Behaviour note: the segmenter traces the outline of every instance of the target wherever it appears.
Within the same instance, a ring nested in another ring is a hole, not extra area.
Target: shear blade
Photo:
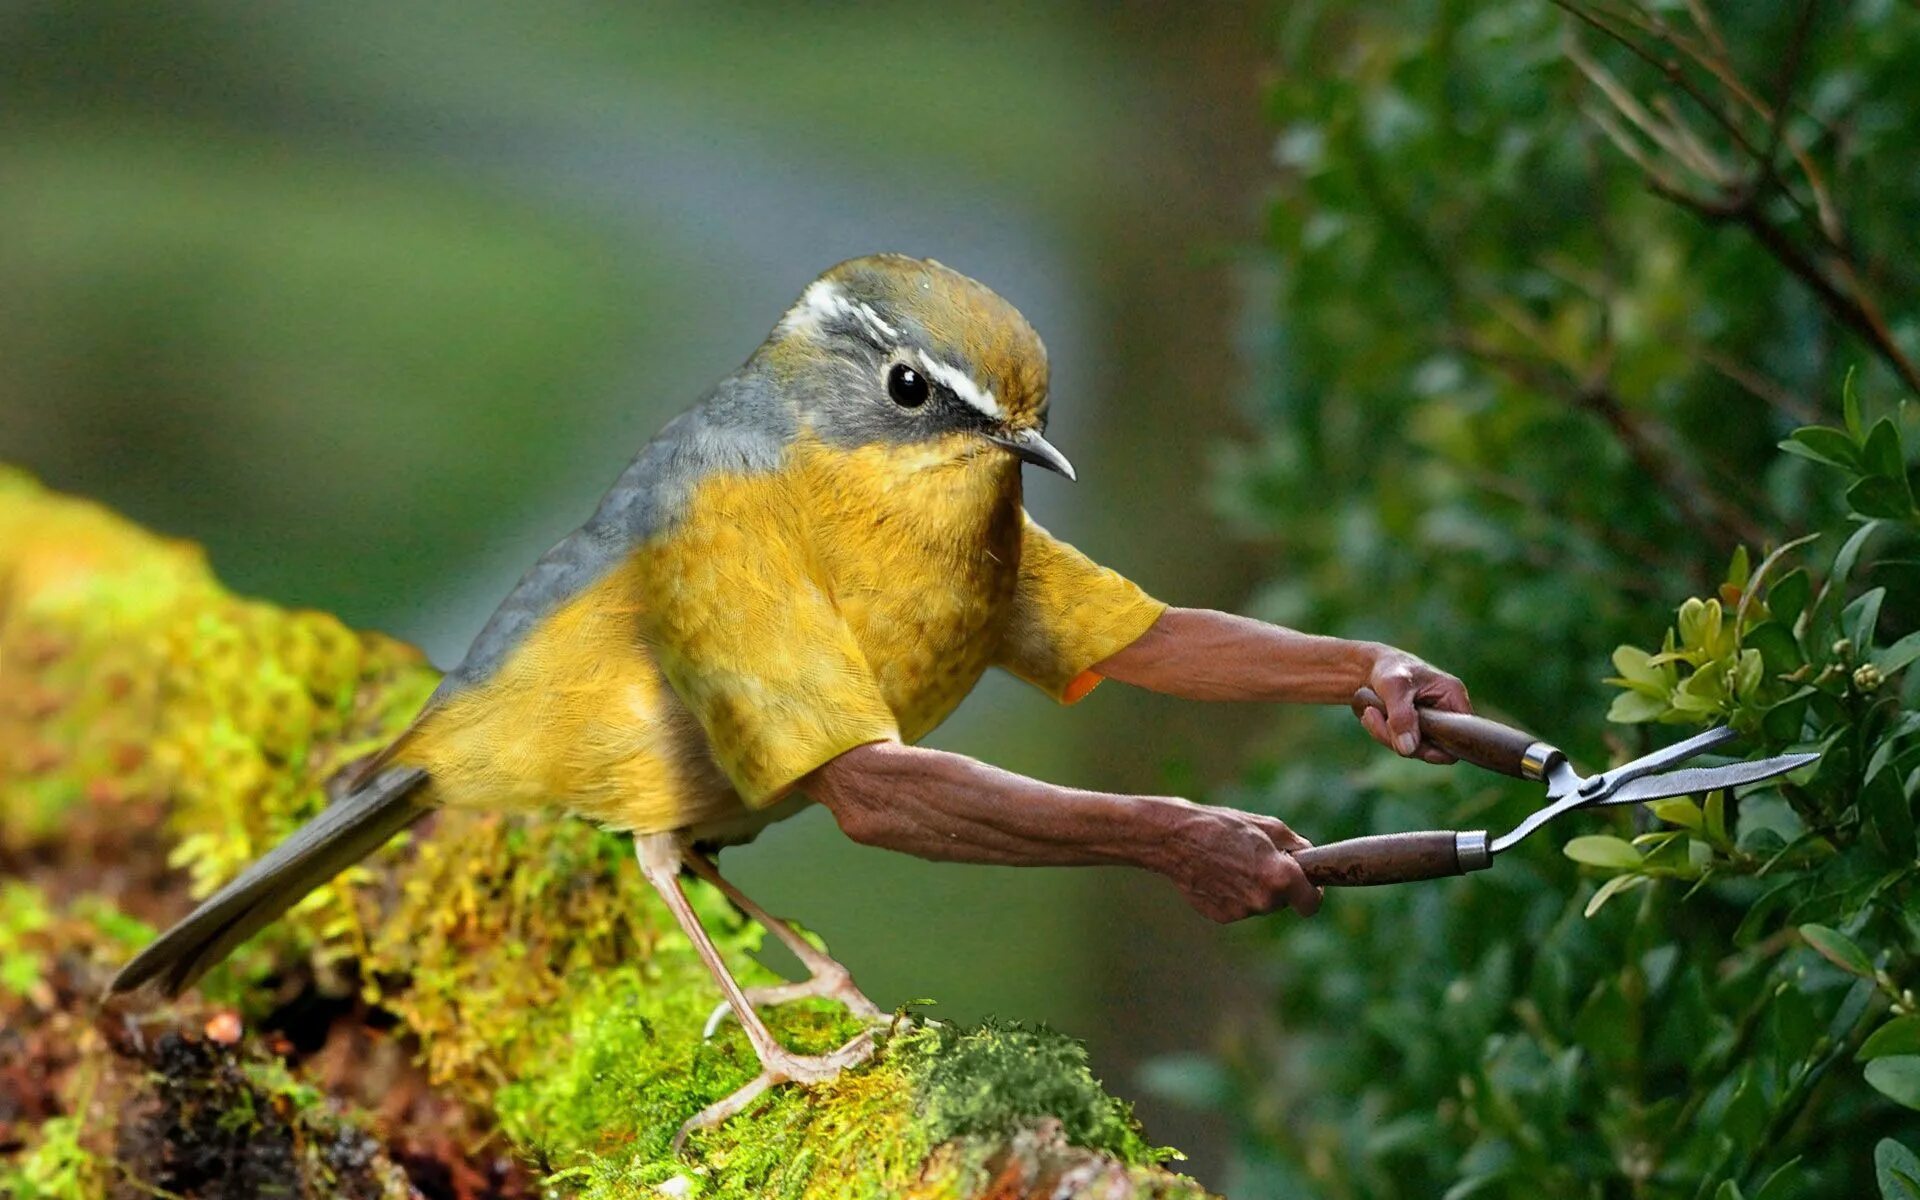
[[[1655,751],[1611,770],[1605,774],[1625,779],[1638,778],[1697,756],[1738,737],[1738,733],[1730,727],[1721,726],[1695,735],[1682,741]]]
[[[1596,807],[1637,803],[1742,786],[1784,774],[1817,760],[1818,754],[1805,753],[1776,756],[1759,760],[1709,767],[1688,768],[1629,780],[1605,797],[1595,802]]]

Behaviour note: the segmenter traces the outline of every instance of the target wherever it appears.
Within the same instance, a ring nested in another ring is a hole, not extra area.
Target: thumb
[[[1382,699],[1386,712],[1386,723],[1392,739],[1391,745],[1400,755],[1411,756],[1417,751],[1420,740],[1420,723],[1415,701],[1415,690],[1408,679],[1392,679],[1382,689]]]

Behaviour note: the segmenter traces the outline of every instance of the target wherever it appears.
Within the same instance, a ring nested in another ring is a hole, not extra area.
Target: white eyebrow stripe
[[[860,302],[854,306],[858,316],[878,331],[886,340],[897,342],[900,335],[894,327],[885,321],[865,302]]]
[[[781,324],[787,330],[805,329],[816,333],[828,319],[838,316],[849,317],[865,325],[868,331],[887,343],[898,343],[899,331],[879,316],[868,303],[851,301],[834,283],[827,280],[816,280],[807,287],[800,299],[783,318]]]
[[[925,367],[929,376],[950,390],[961,400],[988,417],[999,418],[1004,414],[996,399],[990,391],[980,388],[970,376],[937,360],[925,352],[916,350],[916,354]]]

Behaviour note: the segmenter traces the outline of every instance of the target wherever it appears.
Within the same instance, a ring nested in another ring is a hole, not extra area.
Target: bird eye
[[[890,370],[887,381],[888,393],[893,402],[904,408],[916,408],[926,403],[930,393],[929,385],[923,376],[905,363],[897,363]]]

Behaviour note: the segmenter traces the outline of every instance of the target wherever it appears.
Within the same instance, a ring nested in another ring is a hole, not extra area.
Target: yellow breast
[[[837,608],[906,740],[922,738],[960,703],[994,657],[1016,588],[1021,524],[1018,472],[998,456],[977,461],[943,449],[845,451],[802,441],[782,471],[715,475],[693,488],[681,517],[602,578],[540,621],[485,682],[450,697],[425,715],[395,749],[395,760],[427,767],[439,803],[490,808],[557,805],[614,827],[653,832],[725,821],[741,813],[739,800],[715,763],[704,731],[664,676],[650,637],[669,627],[683,652],[716,662],[767,664],[807,656],[777,619],[802,589],[823,589]],[[757,711],[747,695],[735,695],[709,719],[752,722]],[[828,679],[818,689],[821,704],[834,704]]]
[[[1017,584],[1021,533],[1020,480],[1015,460],[997,453],[967,454],[964,434],[952,440],[911,447],[874,446],[848,451],[804,442],[796,451],[796,467],[804,483],[813,541],[836,600],[875,675],[907,741],[917,741],[945,719],[976,684],[996,653]]]

